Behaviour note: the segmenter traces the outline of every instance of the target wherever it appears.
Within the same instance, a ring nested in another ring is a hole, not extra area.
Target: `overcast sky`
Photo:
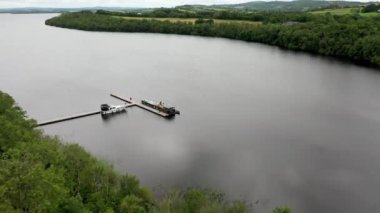
[[[170,7],[178,5],[189,4],[212,4],[235,3],[246,2],[250,0],[0,0],[0,8],[19,7],[41,7],[39,6],[48,7],[80,7],[103,6],[112,6],[135,7]]]
[[[81,7],[104,6],[108,6],[137,7],[170,7],[178,5],[189,4],[214,4],[237,3],[246,2],[251,0],[0,0],[0,8],[23,7]],[[365,0],[355,0],[358,1],[367,1]]]

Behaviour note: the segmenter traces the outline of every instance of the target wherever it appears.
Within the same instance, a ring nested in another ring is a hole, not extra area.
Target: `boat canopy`
[[[108,111],[110,108],[111,107],[107,104],[101,104],[101,110],[104,111]]]

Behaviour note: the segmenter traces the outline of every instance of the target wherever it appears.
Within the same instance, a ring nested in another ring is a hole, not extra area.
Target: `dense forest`
[[[350,60],[356,62],[380,67],[380,16],[364,17],[357,14],[347,15],[315,14],[296,12],[298,13],[225,11],[216,11],[204,14],[194,13],[196,14],[182,13],[178,10],[160,9],[148,13],[136,20],[142,14],[134,13],[122,13],[102,11],[92,12],[67,13],[47,20],[45,24],[60,27],[93,31],[138,32],[162,33],[219,37],[269,44],[292,50],[303,51],[329,56],[333,56]],[[154,17],[172,17],[185,18],[196,17],[200,20],[193,23],[177,21],[163,21],[151,19]],[[215,24],[212,20],[204,21],[204,19],[243,20],[259,21],[263,24],[253,25],[230,22]],[[133,20],[127,17],[134,17]],[[143,17],[150,17],[149,19]]]
[[[191,188],[184,190],[170,190],[159,197],[155,199],[150,189],[140,186],[139,181],[136,177],[128,174],[122,175],[115,171],[111,165],[92,156],[78,145],[65,143],[57,138],[45,135],[40,131],[34,128],[36,124],[35,120],[28,119],[25,112],[20,108],[10,96],[0,91],[0,212],[13,213],[61,212],[66,213],[100,212],[111,213],[115,212],[126,213],[142,213],[146,212],[169,213],[194,213],[198,212],[221,213],[244,213],[252,210],[247,203],[242,201],[228,202],[223,193],[207,189]],[[291,213],[289,208],[277,208],[272,211],[278,213]]]

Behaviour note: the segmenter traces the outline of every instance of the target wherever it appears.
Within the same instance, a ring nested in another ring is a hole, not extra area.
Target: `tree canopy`
[[[380,12],[380,4],[376,4],[372,3],[373,4],[366,5],[362,10],[363,13],[376,12]]]

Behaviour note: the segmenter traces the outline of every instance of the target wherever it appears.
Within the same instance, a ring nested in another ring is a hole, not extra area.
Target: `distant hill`
[[[112,7],[93,7],[73,8],[47,8],[31,7],[27,7],[25,8],[9,8],[1,9],[0,7],[0,13],[9,13],[18,14],[37,13],[54,13],[73,12],[77,12],[85,10],[89,10],[93,11],[98,10],[117,11],[129,11],[138,9],[136,8],[132,8]]]
[[[353,7],[365,4],[362,2],[336,1],[324,1],[302,0],[298,1],[254,1],[245,3],[237,4],[215,5],[210,6],[210,7],[230,9],[245,9],[261,11],[306,11],[322,9],[327,8],[332,8]]]
[[[303,0],[297,1],[255,1],[238,4],[221,4],[208,6],[204,5],[189,5],[177,6],[176,8],[185,10],[190,11],[194,11],[216,9],[241,9],[263,11],[281,11],[285,12],[290,11],[305,11],[325,9],[331,9],[347,7],[353,7],[363,5],[368,3],[359,2],[339,1],[325,1]],[[93,11],[98,10],[117,11],[119,12],[135,10],[145,11],[153,9],[151,8],[134,8],[112,7],[95,7],[73,8],[41,8],[29,7],[27,8],[18,8],[0,9],[0,13],[53,13],[72,12],[76,12],[85,10],[89,10]]]

